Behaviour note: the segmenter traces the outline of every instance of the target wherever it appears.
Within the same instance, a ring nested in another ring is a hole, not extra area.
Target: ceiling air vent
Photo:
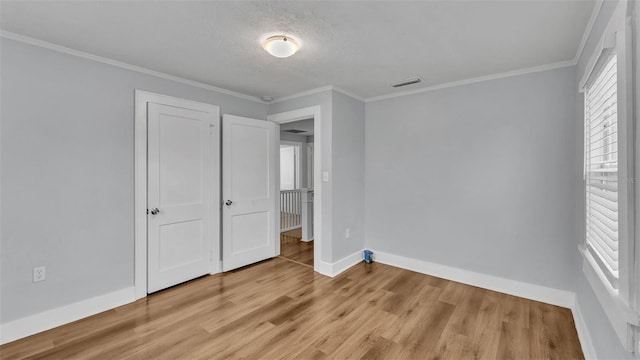
[[[285,132],[295,134],[302,133],[306,131],[295,129],[290,129],[288,130],[284,130],[281,132]]]
[[[396,88],[419,83],[423,80],[421,78],[417,77],[413,78],[411,78],[403,81],[392,84],[390,85],[395,88]]]

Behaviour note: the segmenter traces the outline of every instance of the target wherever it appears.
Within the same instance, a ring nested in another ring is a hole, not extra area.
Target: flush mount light
[[[263,47],[268,53],[275,57],[282,58],[288,57],[292,55],[298,51],[299,47],[296,41],[287,36],[283,36],[279,35],[270,37],[264,42]]]

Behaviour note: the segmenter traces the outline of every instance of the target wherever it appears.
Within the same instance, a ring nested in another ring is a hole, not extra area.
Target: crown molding
[[[365,102],[372,102],[416,94],[438,90],[465,85],[511,77],[552,70],[576,65],[575,60],[571,60],[565,61],[512,71],[473,78],[469,79],[451,82],[422,88],[409,91],[405,91],[386,95],[377,96],[365,99]]]
[[[580,43],[573,61],[577,63],[582,55],[585,46],[587,41],[590,36],[593,29],[594,24],[600,12],[604,2],[604,0],[597,0],[587,24]]]
[[[333,90],[337,92],[341,93],[352,98],[365,102],[367,100],[351,92],[338,87],[333,86]]]
[[[332,85],[328,85],[324,86],[297,93],[279,98],[277,98],[269,104],[277,103],[290,100],[297,98],[327,91],[335,91],[363,102],[367,100],[353,93],[338,87]]]
[[[257,97],[225,89],[199,82],[141,67],[104,57],[73,49],[11,32],[0,30],[0,36],[12,40],[75,56],[99,62],[160,78],[248,100],[264,104],[273,104],[301,97],[332,90],[364,102],[371,102],[443,89],[458,86],[538,72],[551,70],[576,65],[602,6],[604,0],[597,1],[582,38],[576,57],[572,60],[559,62],[523,69],[457,81],[390,94],[364,98],[354,93],[332,85],[323,86],[298,93],[278,98],[270,102],[266,102]]]
[[[275,99],[271,102],[268,104],[272,104],[290,100],[297,98],[327,91],[333,90],[333,86],[329,85],[328,86],[324,86],[304,91],[290,95],[282,97],[277,98]]]
[[[260,103],[267,104],[257,97],[252,96],[214,86],[196,81],[191,80],[161,72],[137,66],[116,60],[96,55],[55,44],[45,41],[14,33],[3,30],[0,30],[0,37],[63,53],[70,55],[103,63],[125,69],[164,79],[224,94]]]

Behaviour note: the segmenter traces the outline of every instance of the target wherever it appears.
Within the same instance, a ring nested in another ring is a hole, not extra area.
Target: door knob
[[[151,214],[154,215],[158,214],[160,211],[158,208],[155,208],[151,210]]]
[[[232,202],[231,200],[227,200],[225,203],[225,205],[229,206],[233,203]]]

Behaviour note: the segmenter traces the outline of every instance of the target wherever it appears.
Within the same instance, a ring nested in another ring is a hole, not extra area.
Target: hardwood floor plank
[[[527,328],[529,328],[529,313],[531,301],[521,298],[509,295],[502,296],[503,312],[503,321],[508,323]]]
[[[521,326],[519,324],[511,322],[503,322],[501,326],[499,344],[497,354],[497,358],[506,360],[509,359],[530,359],[530,344],[529,340],[531,332],[529,328]]]
[[[577,334],[570,311],[567,309],[558,309],[551,305],[540,303],[532,303],[530,310],[530,322],[531,326],[530,347],[532,357],[551,359],[575,359],[583,357],[578,341],[572,347],[558,346],[567,342],[577,341]]]
[[[280,257],[305,265],[313,267],[314,257],[314,241],[302,241],[302,230],[300,228],[284,232],[280,234]]]
[[[441,289],[427,285],[412,296],[412,301],[408,302],[403,312],[398,315],[396,320],[388,323],[382,336],[395,342],[401,343],[403,339],[411,335],[414,330],[414,326],[419,323],[421,317],[427,312],[436,307],[442,307],[442,304],[448,304],[437,301],[437,299],[441,293]],[[383,309],[389,306],[383,303]],[[450,306],[452,310],[454,306]]]
[[[283,359],[298,359],[319,360],[324,360],[329,358],[328,356],[319,350],[312,346],[309,346],[299,353],[297,353],[292,357],[283,357]]]
[[[409,348],[413,357],[419,357],[429,353],[436,344],[450,319],[455,306],[437,301],[427,309],[418,312],[417,316],[417,321],[412,324],[412,330],[406,333],[408,335],[400,339],[399,343],[404,346]]]
[[[468,336],[471,342],[474,350],[474,358],[487,360],[496,359],[499,344],[502,321],[502,309],[499,301],[489,294],[484,295],[477,317],[474,331]]]
[[[461,335],[468,336],[475,330],[478,316],[479,315],[484,295],[483,291],[481,289],[469,286],[465,286],[461,294],[461,296],[449,321],[448,327],[453,331]]]
[[[356,265],[333,279],[320,275],[306,266],[278,258],[226,273],[204,277],[157,293],[130,304],[23,339],[0,346],[0,356],[3,360],[18,359],[384,359],[521,359],[534,358],[557,359],[579,359],[583,357],[570,310],[478,288],[377,263]]]
[[[467,336],[458,333],[452,330],[447,330],[441,335],[440,339],[436,345],[433,352],[429,358],[434,360],[447,359],[471,359],[475,358],[472,344],[470,342]]]
[[[375,336],[371,341],[371,345],[367,351],[359,358],[362,360],[370,360],[397,359],[401,349],[401,346],[392,341],[380,336]]]

